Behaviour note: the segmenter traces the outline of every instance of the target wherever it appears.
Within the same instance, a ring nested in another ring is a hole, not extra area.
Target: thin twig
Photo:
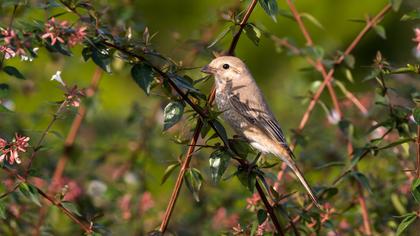
[[[91,229],[91,224],[82,221],[76,216],[71,212],[64,207],[60,202],[56,200],[52,197],[47,194],[40,189],[38,187],[34,186],[42,197],[49,202],[54,205],[62,211],[73,221],[81,227],[85,232],[89,234],[93,232],[92,227]],[[3,168],[4,171],[15,177],[20,181],[23,183],[28,183],[27,179],[20,175],[16,172],[12,170],[6,169],[8,168]]]
[[[368,21],[367,21],[365,26],[359,33],[356,37],[346,49],[342,55],[334,62],[335,66],[341,64],[344,60],[346,56],[350,55],[350,54],[369,30],[381,21],[387,12],[389,12],[392,7],[391,4],[387,4],[375,17]],[[322,93],[327,83],[329,83],[332,79],[333,73],[334,75],[335,68],[331,68],[328,73],[326,77],[324,77],[324,80],[315,93],[302,118],[296,133],[301,133],[306,125],[312,112]],[[298,216],[293,219],[292,223],[296,223],[302,218]],[[296,138],[291,145],[292,150],[296,145]],[[311,204],[305,210],[309,210],[314,206]],[[283,163],[281,168],[285,169],[287,164]],[[286,227],[286,230],[290,229],[290,225]],[[366,234],[369,230],[366,231],[366,226],[365,228]],[[366,154],[370,152],[365,152]],[[365,215],[364,212],[361,213]],[[366,206],[366,204],[363,205]]]
[[[47,194],[53,194],[55,187],[60,183],[64,170],[69,158],[71,148],[74,144],[77,134],[81,126],[83,120],[86,114],[87,109],[82,103],[78,109],[77,113],[73,121],[68,134],[64,142],[64,150],[56,165],[52,179],[47,191]],[[98,66],[94,72],[90,86],[86,91],[86,97],[89,98],[93,96],[97,90],[102,73],[102,71]],[[34,235],[40,235],[41,231],[40,230],[42,225],[43,225],[48,208],[49,206],[45,205],[39,209],[39,213],[38,222],[35,231]]]
[[[287,0],[287,3],[294,17],[298,24],[300,29],[306,40],[306,44],[310,47],[314,46],[313,40],[312,39],[310,35],[303,22],[299,13],[294,5],[291,0]],[[336,94],[333,87],[332,86],[331,81],[330,81],[326,84],[335,108],[335,111],[341,116],[342,113],[338,101]],[[320,59],[318,59],[315,63],[315,68],[322,73],[322,75],[325,79],[327,74],[326,71],[325,67]]]
[[[43,132],[41,135],[41,136],[36,145],[34,146],[33,151],[29,159],[29,162],[25,170],[25,174],[24,177],[27,178],[31,169],[33,161],[41,147],[46,136],[49,132],[55,122],[58,120],[59,116],[67,104],[67,101],[65,100],[62,102],[61,102],[59,107],[55,113],[54,112],[53,117],[50,121],[47,127]]]
[[[275,213],[273,208],[267,199],[263,190],[261,186],[258,181],[259,180],[256,180],[255,185],[261,199],[266,208],[269,215],[272,220],[273,224],[275,227],[278,234],[282,236],[284,235],[283,230]]]
[[[189,147],[181,166],[180,172],[179,173],[172,193],[166,210],[161,224],[159,230],[162,234],[166,231],[168,224],[181,188],[186,169],[189,168],[189,164],[195,149],[195,146],[198,140],[203,124],[202,119],[198,119],[194,132],[193,136],[190,142],[190,147]],[[229,48],[228,54],[233,55],[241,34],[258,0],[253,0],[248,7],[243,19],[240,24],[240,28],[233,38],[233,39]],[[214,85],[207,100],[207,104],[211,105],[214,101],[215,97],[215,88]]]

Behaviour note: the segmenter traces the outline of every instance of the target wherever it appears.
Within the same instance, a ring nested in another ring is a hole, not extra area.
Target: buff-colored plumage
[[[216,103],[220,111],[223,111],[223,117],[228,124],[240,135],[244,136],[250,143],[255,148],[263,153],[270,153],[279,157],[291,168],[305,188],[315,204],[319,207],[317,199],[293,159],[293,154],[288,145],[279,124],[267,104],[260,90],[245,64],[239,58],[230,56],[222,56],[215,59],[201,70],[204,72],[214,75],[216,86]]]

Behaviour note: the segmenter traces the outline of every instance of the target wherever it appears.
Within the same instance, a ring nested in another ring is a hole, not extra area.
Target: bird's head
[[[214,75],[216,80],[222,80],[226,81],[229,80],[233,80],[245,77],[249,73],[247,68],[244,62],[239,59],[239,58],[231,56],[222,56],[214,59],[207,65],[202,68],[201,71],[208,74]]]

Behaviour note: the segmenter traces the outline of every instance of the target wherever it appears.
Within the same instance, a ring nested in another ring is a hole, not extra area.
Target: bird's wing
[[[242,116],[250,123],[258,127],[265,133],[271,137],[277,140],[287,151],[292,159],[294,156],[289,147],[282,131],[279,124],[267,109],[266,107],[260,106],[249,101],[247,103],[241,102],[238,95],[232,94],[229,97],[229,101],[232,107],[236,112]]]

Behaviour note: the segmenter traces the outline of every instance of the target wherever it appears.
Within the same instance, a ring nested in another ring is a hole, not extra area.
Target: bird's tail
[[[294,155],[289,153],[286,158],[282,158],[282,159],[292,170],[304,187],[305,189],[308,193],[313,202],[317,208],[322,209],[320,204],[319,203],[317,198],[313,192],[311,188],[307,182],[299,168],[297,166],[295,162],[292,158],[291,155]]]

